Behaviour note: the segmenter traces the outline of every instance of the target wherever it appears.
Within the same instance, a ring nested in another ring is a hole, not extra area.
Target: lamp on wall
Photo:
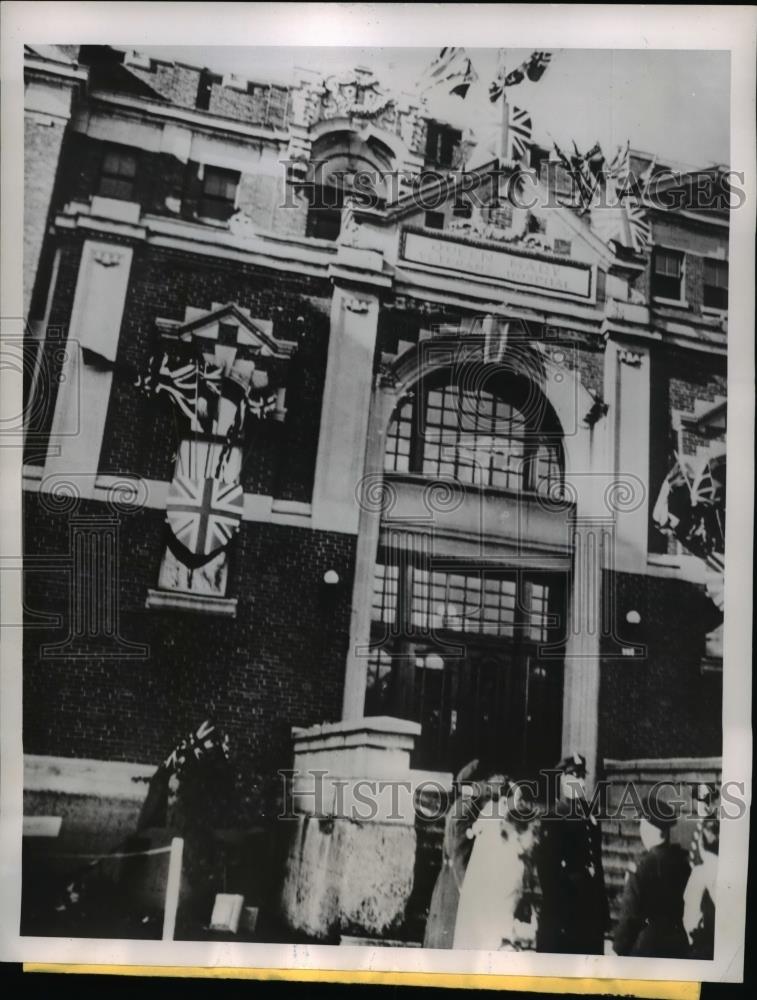
[[[626,614],[626,623],[633,625],[637,625],[641,623],[641,616],[639,612],[634,609],[630,609]]]
[[[323,574],[323,581],[328,587],[332,587],[338,585],[340,581],[340,577],[336,570],[330,569]]]

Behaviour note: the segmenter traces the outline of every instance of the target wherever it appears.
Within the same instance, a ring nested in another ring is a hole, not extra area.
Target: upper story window
[[[502,393],[495,394],[475,387],[455,384],[447,373],[419,383],[415,392],[401,404],[389,429],[385,457],[385,471],[452,479],[475,486],[490,487],[516,492],[529,492],[557,498],[561,494],[563,478],[563,452],[558,430],[545,401],[535,403],[535,394],[514,381],[511,387],[503,380]]]
[[[344,202],[344,193],[340,186],[323,185],[315,189],[310,196],[310,206],[308,212],[306,224],[306,236],[321,239],[334,241],[338,238],[341,227],[341,220]]]
[[[703,305],[707,308],[726,310],[728,306],[728,261],[704,258],[703,291]]]
[[[683,301],[684,254],[679,251],[657,247],[654,251],[652,263],[652,296],[677,301]]]
[[[449,167],[453,165],[455,150],[462,137],[461,131],[436,122],[430,121],[427,128],[426,147],[426,160],[438,166]]]
[[[237,191],[240,175],[238,171],[205,165],[202,183],[202,194],[200,202],[199,215],[204,218],[222,221],[227,221],[235,211]]]
[[[102,161],[97,195],[108,198],[130,201],[134,201],[135,183],[137,168],[137,152],[125,149],[116,148],[106,150]]]
[[[443,212],[431,211],[426,211],[424,218],[424,226],[427,228],[436,229],[440,230],[444,228],[445,216]]]

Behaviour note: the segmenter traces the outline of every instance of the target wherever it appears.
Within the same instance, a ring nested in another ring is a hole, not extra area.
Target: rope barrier
[[[119,859],[171,853],[171,845],[165,847],[157,848],[134,852],[122,852],[103,854],[73,853],[69,854],[53,854],[49,856],[57,858],[74,859],[74,858],[102,860],[107,859]]]

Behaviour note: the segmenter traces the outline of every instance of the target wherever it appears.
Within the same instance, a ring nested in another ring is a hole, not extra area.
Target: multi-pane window
[[[435,211],[425,211],[424,224],[425,228],[435,229],[440,230],[444,229],[445,220],[445,216],[443,212]]]
[[[657,247],[654,252],[652,266],[652,295],[658,297],[678,301],[683,298],[683,278],[684,256],[682,252]]]
[[[451,479],[475,486],[492,487],[514,492],[534,492],[556,498],[561,488],[563,471],[561,446],[557,433],[547,433],[533,420],[528,420],[522,411],[507,399],[482,390],[462,388],[454,383],[422,388],[401,404],[388,431],[384,471]]]
[[[98,189],[98,196],[120,200],[133,201],[137,168],[137,156],[136,152],[118,148],[105,151],[102,161]]]
[[[456,148],[462,137],[462,133],[458,130],[435,122],[429,122],[427,127],[426,148],[426,160],[438,166],[452,166]]]
[[[400,566],[378,562],[375,573],[372,618],[375,623],[390,627],[394,634],[410,633],[423,634],[449,632],[514,638],[518,632],[535,641],[546,641],[549,622],[548,600],[550,594],[546,584],[526,579],[520,581],[520,589],[515,575],[486,571],[457,573],[421,565]]]
[[[724,310],[728,309],[728,262],[724,260],[718,260],[710,258],[705,258],[703,264],[704,269],[703,280],[703,305],[708,308]]]
[[[202,194],[199,211],[200,217],[221,221],[227,221],[234,213],[236,202],[237,188],[240,176],[240,172],[216,167],[205,166],[202,183]]]

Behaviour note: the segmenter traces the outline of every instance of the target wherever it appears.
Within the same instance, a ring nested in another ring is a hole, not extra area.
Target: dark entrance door
[[[486,583],[479,586],[480,608],[430,631],[411,627],[427,622],[408,601],[412,612],[406,634],[386,644],[375,661],[374,684],[370,682],[365,714],[390,714],[419,721],[422,729],[411,764],[417,769],[455,771],[476,756],[514,777],[534,777],[540,768],[553,766],[560,756],[563,684],[563,644],[565,632],[565,580],[556,574],[523,574],[498,574],[496,591]],[[459,605],[464,585],[457,583]]]

